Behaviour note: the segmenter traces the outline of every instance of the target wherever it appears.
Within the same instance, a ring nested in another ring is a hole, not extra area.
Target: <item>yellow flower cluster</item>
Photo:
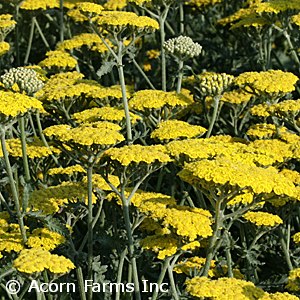
[[[55,274],[63,274],[68,272],[75,268],[75,266],[72,261],[68,259],[63,256],[55,255],[57,254],[52,254],[48,251],[41,248],[34,248],[30,249],[25,249],[21,251],[18,257],[14,260],[13,265],[19,272],[30,274],[37,273],[41,272],[46,269]]]
[[[237,105],[240,104],[249,102],[251,100],[252,94],[242,90],[232,90],[234,91],[224,92],[220,100],[223,102]]]
[[[8,14],[0,14],[0,42],[3,42],[6,36],[10,31],[14,29],[16,22],[17,21],[12,20],[12,15]]]
[[[299,113],[300,109],[300,99],[298,100],[286,100],[276,104],[270,105],[268,111],[269,109],[270,114],[273,114],[277,116],[296,115]]]
[[[201,73],[198,77],[199,83],[199,88],[202,94],[206,96],[208,95],[213,96],[221,95],[233,82],[234,78],[234,76],[224,73],[220,73],[206,72],[202,74]]]
[[[60,234],[56,232],[50,231],[49,229],[45,228],[38,228],[33,230],[27,241],[27,245],[31,248],[41,248],[44,250],[50,251],[55,249],[58,245],[63,244],[65,241],[65,237]]]
[[[151,236],[148,236],[142,240],[141,241],[140,243],[143,249],[151,250],[156,253],[158,254],[158,259],[162,260],[169,256],[176,254],[178,247],[178,242],[176,238],[171,236],[172,235],[155,235]]]
[[[260,212],[248,212],[243,215],[243,218],[252,223],[258,226],[274,227],[279,225],[283,223],[283,221],[278,215],[274,215],[270,213],[262,212],[258,211]]]
[[[28,203],[30,208],[31,207],[35,210],[42,210],[44,214],[52,214],[57,212],[63,207],[70,202],[74,202],[79,200],[87,203],[87,189],[86,185],[81,182],[76,183],[72,182],[63,182],[62,184],[55,186],[51,186],[38,190],[34,190],[30,195]],[[93,203],[96,203],[96,198],[97,197],[93,196]]]
[[[248,92],[260,96],[264,95],[272,97],[280,97],[286,94],[295,90],[295,84],[298,80],[298,77],[292,73],[279,70],[268,70],[270,71],[254,72],[245,72],[240,75],[235,79],[235,83]]]
[[[91,33],[82,33],[80,34],[75,36],[70,39],[66,40],[57,44],[57,50],[63,51],[68,50],[79,49],[84,46],[88,47],[88,49],[101,53],[104,53],[108,51],[107,47],[105,46],[100,38],[97,34]],[[105,40],[111,47],[113,46],[109,40]]]
[[[64,168],[62,167],[56,168],[52,168],[48,170],[48,174],[51,175],[63,175],[61,174],[68,175],[73,175],[75,173],[86,173],[85,169],[82,166],[78,165],[72,165],[74,166],[69,166]]]
[[[155,49],[151,49],[150,51],[149,49],[146,53],[147,57],[150,59],[155,59],[159,57],[160,55],[160,51]]]
[[[67,143],[68,144],[73,143],[78,144],[84,146],[100,145],[104,147],[116,144],[124,140],[124,137],[117,131],[121,129],[117,124],[108,122],[98,122],[94,123],[84,124],[75,128],[71,128],[71,126],[65,125],[54,125],[45,129],[44,132],[46,136],[53,137],[61,142]]]
[[[286,292],[283,293],[279,292],[278,292],[273,294],[265,293],[264,296],[261,298],[258,299],[263,300],[299,300],[298,296],[292,295]]]
[[[290,180],[296,185],[300,185],[300,173],[294,170],[287,169],[283,169],[280,173],[286,177]]]
[[[32,11],[33,10],[45,10],[49,9],[58,8],[60,7],[60,1],[58,0],[50,0],[46,1],[42,0],[23,0],[20,6],[21,9]],[[83,0],[64,0],[63,3],[64,7],[69,8],[67,9],[73,8],[76,3],[81,1]]]
[[[104,154],[104,156],[108,157],[112,160],[118,161],[121,165],[126,166],[133,164],[137,164],[141,163],[150,164],[157,162],[163,164],[170,162],[171,158],[164,152],[166,151],[164,146],[158,145],[152,146],[130,145],[131,146],[126,146],[119,148],[114,148],[107,150]]]
[[[47,58],[46,58],[39,63],[39,66],[49,69],[61,69],[66,70],[73,69],[76,67],[77,63],[76,59],[72,57],[69,53],[63,51],[57,50],[53,51],[48,51],[46,54]]]
[[[259,288],[255,287],[254,283],[234,278],[220,278],[216,280],[212,280],[206,277],[194,277],[194,278],[186,280],[186,289],[188,293],[197,298],[202,299],[227,300],[235,299],[244,300],[249,300],[260,299],[264,295],[264,291]]]
[[[247,134],[247,135],[253,139],[269,139],[274,137],[277,133],[277,129],[275,125],[273,124],[261,123],[263,124],[257,124],[253,125],[248,129]],[[285,127],[283,130],[283,128],[279,131],[281,132],[285,132],[286,131]]]
[[[9,224],[7,220],[7,216],[6,216],[2,213],[0,220],[0,254],[4,252],[10,253],[11,251],[18,252],[25,248],[24,247],[22,237],[19,226],[18,224]]]
[[[121,10],[127,6],[127,0],[107,0],[105,4],[103,6],[106,10],[110,10],[114,11],[117,10]]]
[[[83,112],[75,113],[72,117],[77,121],[81,123],[100,121],[100,120],[114,122],[124,122],[125,120],[125,114],[124,109],[115,107],[107,106],[103,106],[105,107],[97,108],[93,108],[82,111]],[[131,121],[133,124],[140,120],[142,118],[135,114],[130,112],[130,117]]]
[[[0,116],[3,117],[16,117],[19,115],[25,114],[27,111],[34,110],[39,110],[43,112],[44,110],[41,102],[38,100],[32,97],[30,97],[24,94],[16,93],[9,91],[4,91],[0,90]]]
[[[38,91],[35,95],[38,99],[44,102],[64,101],[77,99],[81,97],[85,99],[92,99],[96,101],[98,99],[115,98],[119,99],[122,98],[121,86],[117,85],[105,88],[98,84],[97,82],[89,80],[83,80],[84,75],[80,73],[76,72],[68,72],[64,73],[60,73],[52,76],[47,82],[42,89]],[[127,92],[130,96],[131,89],[127,85]]]
[[[293,16],[292,17],[291,19],[293,23],[299,26],[300,28],[300,13],[298,14],[297,14]]]
[[[177,266],[174,268],[174,272],[181,274],[183,273],[189,276],[192,272],[198,271],[199,272],[204,267],[206,260],[206,259],[202,257],[195,256],[189,258],[184,261],[180,262],[178,262]],[[213,277],[214,275],[214,273],[212,269],[213,268],[215,267],[215,262],[213,259],[210,264],[211,271],[210,269],[208,275],[209,277]]]
[[[254,194],[250,192],[244,191],[243,193],[234,197],[229,201],[228,201],[227,205],[228,207],[232,207],[238,205],[246,205],[252,203],[254,200]]]
[[[297,233],[292,236],[293,241],[297,244],[299,244],[300,242],[300,232]]]
[[[288,280],[288,284],[287,282],[286,288],[290,291],[296,292],[300,291],[300,268],[298,268],[291,270],[289,273]]]
[[[204,128],[200,126],[195,125],[191,125],[188,123],[183,121],[175,120],[169,120],[163,122],[159,124],[158,128],[151,133],[151,138],[161,140],[161,141],[166,140],[170,140],[184,138],[191,138],[203,135],[207,130]]]
[[[138,30],[154,30],[159,29],[159,25],[157,21],[148,17],[144,16],[139,16],[133,12],[117,11],[103,11],[99,16],[94,18],[93,21],[99,26],[106,27],[112,27],[118,30],[125,27],[132,27],[133,30],[137,29]]]
[[[214,5],[222,2],[224,0],[190,0],[186,1],[186,4],[194,7],[201,8],[205,7],[209,5]]]
[[[59,154],[61,151],[55,147],[51,146],[49,148],[44,145],[42,141],[37,138],[34,138],[34,139],[26,144],[26,152],[29,158],[32,159],[46,157],[52,154]],[[21,140],[18,138],[14,139],[9,139],[6,141],[9,154],[15,157],[22,157],[22,149]]]
[[[9,51],[10,47],[10,44],[6,42],[2,41],[0,41],[0,56],[1,56],[5,54]]]
[[[224,157],[219,157],[214,160],[202,160],[197,162],[186,164],[183,170],[179,172],[179,176],[184,180],[192,184],[198,184],[205,187],[212,185],[210,184],[224,186],[225,184],[231,187],[231,189],[245,189],[256,194],[274,194],[279,196],[284,195],[296,198],[298,197],[298,192],[293,183],[281,174],[273,167],[263,168],[252,165],[246,164],[241,161],[237,164],[236,162]]]
[[[136,110],[141,111],[149,110],[154,109],[160,109],[165,106],[170,107],[174,107],[178,106],[182,107],[187,106],[193,102],[192,97],[184,94],[177,94],[174,92],[166,92],[158,90],[140,90],[135,93],[129,102],[129,107]]]

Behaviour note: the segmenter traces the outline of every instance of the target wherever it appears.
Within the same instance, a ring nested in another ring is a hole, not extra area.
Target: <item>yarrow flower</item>
[[[6,42],[2,41],[0,41],[0,56],[1,56],[7,53],[10,49],[10,44]]]
[[[172,54],[180,59],[185,60],[189,58],[192,58],[196,56],[199,56],[202,50],[202,46],[200,44],[193,42],[193,41],[190,37],[184,36],[180,36],[175,38],[170,39],[164,43],[164,47],[166,51]]]
[[[54,69],[62,69],[67,70],[74,69],[77,63],[76,59],[72,57],[69,53],[63,51],[57,50],[53,51],[48,51],[46,54],[47,58],[46,58],[39,63],[40,66],[49,69],[53,70]]]
[[[48,251],[41,248],[34,248],[30,249],[25,249],[21,251],[17,259],[15,259],[13,265],[19,272],[23,273],[32,274],[41,272],[46,269],[50,271],[51,273],[56,274],[62,274],[67,273],[71,270],[75,268],[75,266],[72,261],[63,256],[55,255],[57,254],[52,254]]]
[[[3,42],[5,38],[14,28],[16,24],[16,21],[12,20],[12,18],[13,16],[9,14],[0,14],[0,42]]]
[[[167,121],[161,122],[158,126],[158,128],[154,130],[151,134],[151,138],[160,140],[161,141],[167,141],[175,139],[186,138],[192,138],[194,137],[203,135],[207,130],[204,128],[200,126],[195,125],[191,125],[188,123],[183,121],[175,120],[169,120]]]
[[[264,212],[248,212],[243,215],[243,218],[252,223],[258,226],[273,227],[277,226],[283,223],[283,221],[279,216]]]
[[[246,72],[241,74],[235,79],[235,83],[248,92],[253,94],[257,96],[261,96],[263,95],[269,97],[278,98],[282,96],[295,90],[295,85],[298,80],[298,77],[292,73],[279,70],[268,70],[270,71],[254,72]]]
[[[246,281],[234,278],[220,278],[216,280],[212,280],[206,277],[198,277],[198,276],[191,279],[186,280],[186,289],[189,294],[200,299],[213,299],[217,300],[234,299],[244,300],[255,299],[260,299],[264,295],[264,291],[256,286],[251,282]]]
[[[130,145],[131,146],[126,146],[119,148],[112,148],[108,150],[104,153],[104,157],[108,157],[112,160],[115,160],[123,166],[127,166],[131,164],[137,164],[141,163],[150,164],[157,162],[160,163],[167,163],[171,161],[171,159],[165,152],[165,147],[158,145],[152,146]]]
[[[42,88],[44,84],[42,80],[40,80],[37,73],[32,69],[27,68],[23,67],[20,67],[16,68],[12,68],[7,71],[4,75],[0,76],[0,80],[3,84],[6,89],[13,89],[17,88],[21,93],[24,92],[28,95],[31,96],[35,94],[36,92]]]
[[[44,110],[42,103],[38,100],[32,97],[30,97],[26,95],[9,91],[4,91],[0,90],[0,119],[3,120],[10,120],[10,119],[26,113],[27,112],[31,110],[39,110],[43,112]]]
[[[295,268],[289,272],[288,281],[286,287],[289,291],[296,292],[300,291],[300,268]]]

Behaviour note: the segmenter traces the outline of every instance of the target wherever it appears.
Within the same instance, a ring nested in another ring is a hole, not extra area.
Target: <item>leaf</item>
[[[99,68],[97,72],[97,76],[100,78],[105,75],[111,72],[114,66],[116,66],[116,62],[112,61],[106,61],[108,62],[104,62],[100,68]]]

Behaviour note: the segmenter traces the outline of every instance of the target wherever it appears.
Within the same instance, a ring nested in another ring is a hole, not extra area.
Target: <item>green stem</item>
[[[174,264],[171,265],[169,260],[168,267],[168,273],[171,286],[172,292],[172,296],[174,300],[178,300],[180,299],[178,294],[177,291],[175,282],[173,274],[173,270]],[[176,258],[177,257],[173,258],[176,259]]]
[[[62,0],[60,0],[60,42],[63,42],[64,40],[64,1]]]
[[[183,60],[180,60],[179,63],[178,79],[177,84],[177,93],[178,95],[181,91],[181,88],[183,76],[183,68],[184,64]]]
[[[32,17],[31,22],[30,32],[29,37],[27,48],[24,60],[24,61],[25,66],[28,62],[29,56],[31,51],[33,39],[35,26],[35,17]]]
[[[37,125],[38,127],[39,134],[43,143],[46,147],[50,149],[50,147],[43,133],[43,131],[40,118],[40,113],[39,110],[36,114]],[[51,156],[54,161],[56,165],[60,166],[60,162],[59,164],[58,160],[54,154],[51,154]]]
[[[127,141],[128,145],[132,143],[132,132],[131,125],[130,114],[129,110],[128,101],[126,93],[126,87],[125,82],[123,65],[122,58],[122,52],[123,44],[121,40],[119,43],[118,68],[118,70],[120,83],[122,92],[122,99],[125,113],[126,121]]]
[[[124,193],[124,189],[122,189],[121,197],[122,199],[123,214],[124,218],[127,235],[128,241],[128,251],[132,268],[134,285],[135,291],[135,296],[136,300],[141,300],[140,290],[139,283],[139,278],[134,250],[134,242],[133,238],[132,233],[130,218],[129,202]]]
[[[225,247],[226,256],[228,271],[228,277],[233,278],[232,262],[231,251],[230,252],[231,247],[230,242],[229,233],[227,230],[225,234],[226,244],[226,249]]]
[[[20,43],[19,30],[19,4],[15,5],[15,17],[14,19],[16,20],[15,33],[15,39],[16,57],[16,62],[17,66],[20,66],[20,48],[19,41]]]
[[[161,285],[163,282],[166,272],[168,269],[169,263],[170,265],[170,261],[172,257],[171,255],[171,257],[167,257],[164,261],[163,266],[160,273],[157,283],[157,286],[161,286]],[[158,293],[157,289],[155,289],[151,298],[151,300],[156,300],[158,296]]]
[[[151,89],[155,90],[155,87],[154,86],[148,77],[139,65],[133,57],[133,60],[132,60],[134,64],[138,71],[139,71],[146,81],[151,88]]]
[[[184,33],[184,9],[183,2],[180,2],[179,7],[179,18],[180,26],[179,31],[180,35],[183,35]]]
[[[49,44],[46,39],[43,33],[43,31],[42,31],[36,18],[35,17],[34,22],[36,27],[42,39],[42,40],[47,48],[48,49],[50,50],[50,48]]]
[[[118,268],[117,277],[117,285],[119,285],[122,281],[123,268],[124,264],[125,258],[128,252],[128,248],[124,249],[120,256]],[[115,300],[120,300],[120,295],[121,295],[119,290],[117,290],[116,293]]]
[[[214,108],[212,118],[210,122],[208,132],[207,130],[206,138],[209,138],[211,135],[214,125],[216,121],[219,107],[220,97],[222,96],[218,95],[213,97],[214,103]]]
[[[81,300],[86,300],[85,290],[84,283],[83,275],[81,267],[77,267],[76,270],[76,274],[79,287],[80,299]]]
[[[88,280],[92,280],[93,278],[92,266],[93,260],[93,209],[93,205],[92,200],[93,192],[92,177],[93,167],[89,166],[87,170],[88,193],[88,245]],[[91,287],[88,290],[88,300],[92,300],[93,296]]]
[[[169,10],[169,6],[166,6],[163,12],[159,17],[158,20],[160,27],[160,34],[161,52],[161,60],[162,84],[162,90],[165,91],[166,91],[166,55],[164,47],[165,39],[165,23],[167,15]]]
[[[20,208],[19,198],[18,195],[15,182],[13,176],[11,165],[9,159],[8,152],[6,147],[5,134],[5,130],[2,126],[1,131],[1,145],[5,163],[6,171],[7,172],[11,188],[13,198],[17,213],[17,217],[19,225],[23,243],[25,244],[27,242],[26,231],[24,224],[23,215]]]
[[[26,141],[25,122],[25,116],[21,116],[19,120],[19,124],[21,133],[21,137],[22,155],[23,164],[25,175],[25,179],[26,183],[29,183],[31,179],[30,174],[30,172],[28,160],[26,148]]]
[[[207,250],[205,266],[204,265],[203,276],[207,277],[210,269],[212,258],[213,260],[213,254],[216,243],[218,239],[220,228],[222,224],[223,220],[223,216],[222,214],[221,207],[222,199],[217,199],[215,207],[215,224],[213,234],[209,242],[209,246]]]
[[[293,266],[290,256],[290,254],[287,248],[286,241],[285,241],[283,232],[281,230],[280,237],[280,241],[281,245],[285,258],[287,265],[290,271],[294,269]]]

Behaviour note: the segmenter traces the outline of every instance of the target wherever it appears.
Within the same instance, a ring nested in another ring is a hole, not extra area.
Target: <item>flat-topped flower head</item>
[[[184,94],[178,94],[175,92],[167,92],[159,90],[141,90],[134,93],[133,97],[129,100],[129,107],[134,110],[143,111],[155,109],[160,109],[164,107],[164,106],[172,108],[173,107],[184,107],[194,102],[192,98]]]
[[[12,20],[12,18],[13,16],[9,14],[0,14],[0,42],[3,42],[5,38],[14,28],[16,24],[16,21]]]
[[[68,272],[75,268],[75,266],[72,261],[63,256],[59,256],[55,254],[52,254],[48,251],[41,248],[33,248],[31,249],[25,249],[21,251],[19,255],[14,261],[13,265],[19,272],[29,274],[39,273],[45,270],[49,270],[52,274],[63,274]]]
[[[25,93],[30,96],[32,96],[33,95],[44,86],[44,85],[43,81],[39,79],[39,75],[38,74],[35,70],[28,68],[23,67],[19,67],[17,68],[12,68],[7,71],[6,71],[4,75],[0,76],[0,80],[6,89],[10,89],[15,91],[17,88],[20,93],[26,92]]]
[[[241,161],[237,163],[229,158],[225,158],[220,157],[214,160],[203,160],[185,165],[184,169],[179,174],[182,180],[186,181],[192,184],[198,184],[204,188],[222,186],[227,185],[231,190],[233,189],[240,190],[245,189],[256,194],[274,194],[280,196],[287,196],[297,198],[299,193],[291,180],[280,174],[274,167],[264,168],[253,165],[246,164]]]
[[[97,34],[91,33],[83,33],[76,35],[71,38],[58,43],[56,49],[62,51],[66,51],[66,50],[70,51],[75,49],[78,50],[85,46],[90,50],[93,51],[100,53],[105,53],[109,50],[108,49]],[[112,42],[111,44],[110,40],[106,40],[106,41],[110,47],[113,47]]]
[[[130,145],[131,146],[126,146],[119,148],[114,148],[107,150],[104,154],[105,157],[109,157],[111,160],[116,161],[123,166],[128,166],[131,164],[138,164],[142,163],[147,164],[157,163],[164,164],[170,162],[171,158],[166,153],[164,146],[158,145],[152,146]]]
[[[47,58],[46,58],[39,63],[40,66],[47,69],[54,71],[63,69],[64,70],[71,70],[75,68],[78,61],[74,58],[68,53],[63,51],[57,50],[54,51],[48,51],[46,54]]]
[[[3,121],[7,121],[12,118],[22,115],[29,111],[33,110],[39,110],[43,112],[44,110],[42,103],[38,100],[32,97],[28,96],[24,94],[16,93],[10,91],[6,91],[0,90],[0,120]]]
[[[288,293],[286,292],[275,292],[277,293],[268,294],[270,293],[265,293],[265,295],[259,300],[299,300],[299,297],[296,296]]]
[[[186,289],[188,293],[197,298],[202,299],[212,299],[216,300],[233,299],[245,300],[256,299],[260,299],[264,294],[263,290],[255,286],[252,282],[248,282],[240,279],[232,278],[220,278],[216,280],[212,280],[206,277],[198,277],[198,276],[191,279],[186,280]]]
[[[205,6],[213,5],[223,2],[223,0],[190,0],[185,2],[186,4],[191,6],[195,8],[201,9],[207,7]]]
[[[160,140],[161,141],[167,141],[177,139],[187,138],[191,138],[203,135],[207,130],[201,126],[195,125],[191,125],[188,123],[183,121],[175,120],[169,120],[167,121],[161,122],[158,126],[158,128],[154,130],[151,134],[151,138]]]
[[[144,16],[139,16],[133,12],[117,11],[104,11],[97,17],[93,18],[93,22],[102,28],[114,31],[119,31],[125,28],[130,28],[131,30],[140,32],[145,31],[147,32],[159,29],[159,25],[157,21],[148,17]]]
[[[289,291],[296,292],[300,291],[300,285],[299,287],[300,277],[300,268],[295,268],[289,272],[288,281],[286,287]]]
[[[164,49],[165,47],[166,51],[183,60],[194,57],[199,56],[202,50],[202,46],[198,43],[194,42],[193,41],[190,37],[184,36],[178,36],[178,37],[167,40],[164,44]]]
[[[97,108],[93,108],[85,110],[81,112],[77,113],[74,114],[73,117],[76,121],[80,123],[84,123],[100,121],[107,121],[119,123],[124,123],[125,121],[125,114],[124,109],[113,107],[107,106],[103,106],[105,107]],[[135,114],[130,112],[130,117],[131,121],[133,124],[135,123],[142,118]]]
[[[53,146],[52,145],[48,147],[44,145],[42,141],[36,137],[36,138],[26,142],[26,150],[28,158],[32,159],[39,158],[47,157],[53,154],[59,154],[61,151]],[[6,140],[7,148],[8,151],[11,156],[16,157],[22,157],[22,146],[21,141],[18,137],[13,139],[8,139]]]
[[[44,250],[50,251],[53,250],[65,242],[65,237],[60,234],[56,232],[50,231],[49,229],[45,228],[38,228],[33,230],[29,237],[27,241],[27,245],[31,248],[41,248]]]
[[[226,103],[235,105],[244,104],[250,101],[253,96],[252,94],[242,90],[234,90],[232,91],[224,92],[220,100],[221,101]]]
[[[113,11],[120,10],[124,9],[127,5],[127,0],[107,0],[105,4],[102,6],[106,9],[104,10],[111,10]]]
[[[104,148],[108,146],[114,145],[124,140],[124,137],[117,131],[121,129],[118,125],[108,122],[95,122],[97,123],[83,124],[75,128],[68,125],[54,125],[45,129],[44,132],[46,136],[52,137],[57,140],[64,143],[69,144],[77,144],[83,146],[100,146]]]
[[[249,222],[255,224],[256,226],[273,227],[277,226],[283,223],[283,221],[278,215],[274,215],[270,213],[257,211],[259,212],[248,212],[243,215],[243,218]]]
[[[226,91],[232,84],[234,79],[234,76],[224,73],[215,73],[207,72],[198,76],[197,79],[200,91],[203,96],[215,96],[220,95]]]
[[[2,41],[0,41],[0,57],[7,53],[10,49],[10,44],[6,42]]]
[[[263,124],[256,124],[251,126],[246,133],[251,139],[271,139],[282,133],[288,132],[287,131],[287,129],[283,127],[282,128],[278,128],[273,124],[261,123]]]
[[[248,92],[253,94],[257,96],[264,96],[274,98],[279,98],[286,94],[291,92],[295,90],[295,85],[299,78],[292,73],[279,70],[268,70],[270,71],[254,72],[245,72],[240,75],[235,79],[235,83]]]

